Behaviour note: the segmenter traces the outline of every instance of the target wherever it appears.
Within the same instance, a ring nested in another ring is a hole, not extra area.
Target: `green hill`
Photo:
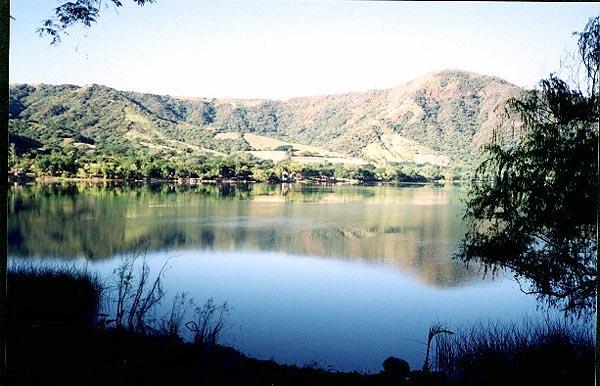
[[[121,153],[132,154],[146,150],[169,153],[206,154],[230,154],[236,152],[247,152],[258,158],[278,160],[289,157],[305,163],[320,162],[359,164],[368,162],[383,165],[398,162],[407,162],[440,166],[457,165],[472,165],[477,159],[481,145],[489,141],[493,129],[502,127],[497,107],[520,91],[517,87],[497,78],[463,71],[446,70],[432,73],[392,89],[323,96],[306,97],[283,100],[251,100],[186,98],[127,92],[97,85],[81,87],[69,85],[10,85],[10,139],[21,151],[36,144],[55,149],[67,144],[97,153]]]

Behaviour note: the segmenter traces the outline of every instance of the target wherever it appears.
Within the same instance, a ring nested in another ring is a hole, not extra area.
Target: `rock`
[[[383,363],[384,372],[387,374],[396,378],[405,379],[410,373],[410,365],[405,361],[401,359],[394,357],[388,357]]]

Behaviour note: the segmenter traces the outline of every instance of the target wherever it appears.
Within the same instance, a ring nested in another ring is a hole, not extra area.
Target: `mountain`
[[[459,164],[469,165],[477,160],[481,145],[489,141],[494,129],[503,130],[499,109],[507,99],[518,94],[521,89],[498,78],[457,70],[445,70],[431,73],[395,88],[334,95],[295,98],[284,100],[261,100],[184,98],[122,91],[99,85],[81,87],[70,85],[10,85],[10,141],[19,144],[40,143],[47,147],[62,146],[67,143],[97,152],[144,151],[230,154],[234,152],[249,152],[259,158],[281,159],[292,154],[297,161],[310,162],[378,163],[405,162],[443,166]]]

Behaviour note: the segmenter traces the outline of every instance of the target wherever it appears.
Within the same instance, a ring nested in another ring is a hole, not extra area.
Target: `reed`
[[[583,384],[594,384],[594,361],[595,339],[592,329],[583,325],[573,325],[567,321],[547,320],[538,324],[530,323],[518,324],[480,323],[468,328],[458,329],[453,335],[441,335],[437,340],[435,354],[438,370],[444,372],[452,379],[464,385],[482,385]]]

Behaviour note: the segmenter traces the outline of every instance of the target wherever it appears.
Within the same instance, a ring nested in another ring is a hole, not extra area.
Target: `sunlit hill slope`
[[[488,142],[494,129],[502,130],[501,107],[509,97],[517,95],[519,88],[495,77],[454,70],[446,70],[432,73],[391,89],[322,96],[294,98],[286,100],[246,100],[173,97],[122,91],[99,85],[81,87],[69,85],[10,85],[10,141],[26,147],[55,147],[70,143],[93,152],[141,151],[228,154],[235,152],[247,152],[257,157],[278,160],[290,157],[300,162],[366,163],[387,164],[397,162],[408,162],[441,166],[473,164],[478,158],[482,144]]]

